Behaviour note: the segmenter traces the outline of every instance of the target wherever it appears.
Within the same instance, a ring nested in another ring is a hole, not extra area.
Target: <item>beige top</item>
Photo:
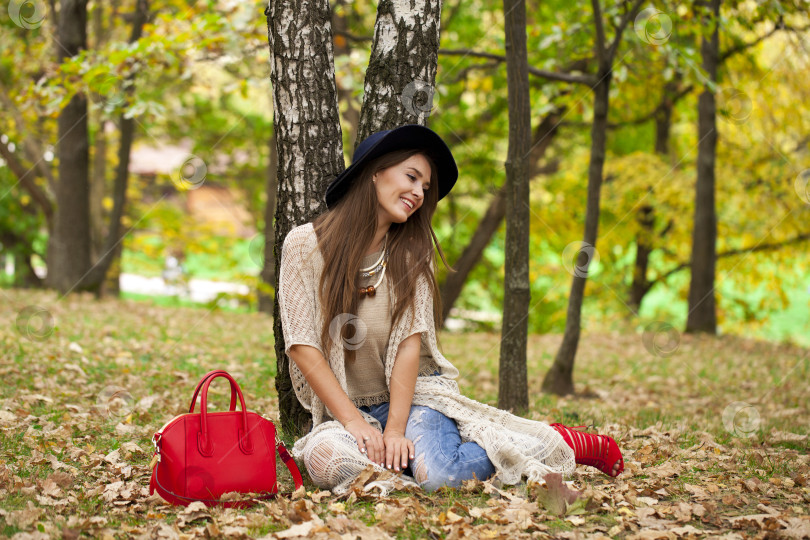
[[[516,484],[525,475],[529,482],[541,482],[546,473],[554,472],[569,476],[575,469],[574,453],[556,430],[544,422],[526,419],[460,395],[456,380],[459,370],[446,359],[438,347],[433,312],[433,295],[428,279],[419,275],[413,304],[391,330],[385,351],[384,366],[386,382],[389,386],[397,349],[400,343],[414,333],[421,333],[422,343],[430,351],[438,376],[422,375],[417,377],[412,404],[433,408],[456,421],[462,441],[473,441],[482,446],[495,466],[500,480],[506,484]],[[324,352],[319,342],[320,329],[324,319],[317,288],[324,266],[313,225],[311,221],[292,229],[285,238],[282,249],[278,298],[286,354],[295,393],[304,408],[312,413],[313,430],[297,440],[292,450],[295,458],[302,459],[308,444],[326,436],[339,441],[351,436],[317,396],[296,364],[289,356],[291,346],[296,343],[310,345],[323,354],[343,390],[348,391],[343,349],[339,344],[331,343]],[[380,428],[379,421],[364,412],[363,417],[374,427]],[[335,487],[334,493],[346,493],[351,481]],[[364,464],[373,465],[367,457],[358,453]],[[395,291],[391,291],[391,305],[396,304]]]
[[[349,342],[348,346],[360,346],[356,351],[355,361],[347,363],[346,370],[347,394],[356,406],[376,405],[390,400],[390,395],[386,381],[384,360],[386,356],[391,329],[393,307],[388,282],[389,275],[387,271],[373,297],[365,296],[359,299],[354,334],[348,341],[356,341],[356,345]],[[420,360],[420,374],[429,375],[438,370],[427,345],[423,340],[421,345]],[[376,262],[382,253],[381,249],[376,252],[365,256],[361,262],[361,268],[367,268]],[[379,275],[359,279],[357,287],[364,287],[375,284],[379,279]]]

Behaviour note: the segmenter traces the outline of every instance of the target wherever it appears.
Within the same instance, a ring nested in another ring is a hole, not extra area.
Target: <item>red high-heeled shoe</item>
[[[559,423],[551,423],[551,427],[560,433],[568,445],[575,451],[575,463],[592,466],[612,477],[617,476],[623,471],[624,467],[622,455],[615,440],[611,437],[606,435],[590,434],[577,430],[588,426],[578,426],[571,428]],[[616,474],[612,474],[613,467],[618,460],[620,465]]]

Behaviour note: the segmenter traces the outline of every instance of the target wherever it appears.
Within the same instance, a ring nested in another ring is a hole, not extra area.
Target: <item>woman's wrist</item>
[[[359,412],[360,411],[356,409],[356,414],[355,414],[344,420],[345,419],[339,419],[344,428],[348,426],[350,423],[358,421],[365,421],[363,417]]]

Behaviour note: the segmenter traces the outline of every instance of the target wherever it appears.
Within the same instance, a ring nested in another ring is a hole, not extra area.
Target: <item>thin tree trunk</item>
[[[275,213],[274,290],[278,291],[281,250],[285,237],[294,227],[311,221],[326,209],[323,197],[327,183],[345,168],[344,164],[335,78],[329,5],[327,0],[311,1],[291,0],[270,2],[266,11],[271,62],[271,77],[274,111],[274,129],[278,160],[277,174],[278,194]],[[273,310],[277,371],[275,385],[279,400],[280,423],[285,433],[297,436],[307,431],[311,417],[298,401],[291,383],[277,296]]]
[[[691,267],[691,277],[688,301],[689,312],[687,316],[686,331],[692,333],[701,332],[716,334],[717,330],[715,293],[714,289],[716,264],[717,221],[715,205],[715,170],[717,135],[716,128],[716,106],[714,92],[707,85],[699,97],[698,108],[698,147],[696,196],[692,242]],[[716,83],[719,58],[719,20],[720,0],[710,0],[706,2],[696,2],[696,6],[704,6],[710,12],[703,17],[704,25],[711,25],[712,32],[709,38],[703,38],[701,44],[702,67],[711,81]]]
[[[47,261],[48,265],[47,285],[65,294],[78,286],[90,267],[89,174],[87,99],[83,93],[76,93],[58,117],[58,141],[57,148],[59,177],[56,192],[56,209],[53,229],[49,236]],[[74,56],[86,47],[87,0],[62,0],[60,9],[56,49],[58,62]]]
[[[121,223],[127,200],[126,194],[129,177],[129,167],[131,150],[135,135],[135,119],[121,114],[119,120],[119,126],[120,138],[118,152],[118,164],[113,189],[113,208],[111,213],[107,236],[103,248],[101,256],[84,280],[82,285],[85,289],[94,291],[97,297],[101,296],[104,290],[116,290],[116,287],[103,287],[102,285],[113,262],[121,253],[120,245],[126,232],[122,231]],[[149,8],[148,0],[137,0],[129,42],[133,43],[139,40],[148,16]],[[125,90],[126,98],[130,99],[134,92],[133,86],[128,86]],[[120,262],[116,262],[116,266],[120,269]]]
[[[636,235],[636,255],[631,285],[629,292],[628,306],[634,315],[638,315],[644,297],[649,289],[649,282],[647,278],[649,263],[649,257],[653,250],[653,245],[655,218],[655,209],[650,204],[644,204],[637,212],[636,219],[642,229]],[[663,90],[661,101],[655,115],[655,125],[656,131],[654,151],[661,156],[668,156],[672,113],[681,79],[680,72],[676,72],[676,77],[666,83]],[[648,189],[652,191],[652,185]]]
[[[528,311],[531,298],[528,267],[529,247],[529,161],[531,138],[531,112],[529,96],[528,67],[526,37],[526,12],[524,0],[504,0],[506,57],[509,110],[509,137],[506,164],[506,207],[507,215],[503,318],[499,371],[499,408],[521,413],[528,409],[527,341],[528,327]]]
[[[431,112],[435,88],[440,32],[441,0],[415,0],[409,3],[380,0],[378,7],[372,48],[364,84],[364,97],[355,147],[372,133],[406,124],[426,124]]]
[[[506,215],[506,183],[495,194],[490,203],[472,238],[467,245],[459,258],[453,265],[456,272],[448,273],[440,287],[442,299],[443,320],[446,321],[450,311],[458,298],[467,280],[468,275],[480,260],[484,250],[488,246]],[[551,164],[548,168],[540,170],[539,164],[557,133],[559,123],[563,109],[547,114],[535,129],[532,142],[529,164],[529,177],[530,181],[539,174],[553,172],[557,167],[556,163]]]
[[[638,315],[642,301],[648,289],[647,273],[649,264],[649,256],[652,251],[652,237],[655,220],[653,207],[645,204],[639,210],[636,216],[636,219],[642,229],[636,236],[636,256],[634,265],[633,278],[630,290],[628,305],[634,315]]]
[[[588,180],[586,214],[583,244],[577,253],[567,312],[566,325],[563,340],[552,365],[543,382],[543,391],[562,395],[574,393],[573,374],[574,362],[581,329],[581,312],[588,269],[595,253],[600,207],[600,193],[604,168],[610,80],[612,75],[610,71],[599,71],[599,81],[594,89],[594,113],[591,134],[592,141]]]
[[[575,358],[581,330],[581,313],[588,270],[595,253],[600,209],[600,193],[603,176],[609,106],[609,95],[613,61],[624,30],[629,22],[634,19],[643,0],[636,0],[625,13],[616,28],[616,33],[612,42],[607,47],[599,0],[592,0],[595,29],[594,48],[599,67],[596,76],[596,83],[593,88],[594,93],[593,118],[591,133],[591,151],[588,175],[587,202],[583,244],[577,253],[567,312],[566,325],[562,342],[554,361],[545,377],[542,387],[543,391],[562,395],[574,393],[573,373]]]
[[[106,121],[100,118],[101,122],[94,138],[90,193],[91,260],[98,260],[103,252],[105,233],[103,203],[104,196],[107,189],[106,174],[106,161],[107,137],[105,131]]]
[[[98,260],[103,252],[105,233],[103,202],[105,193],[107,189],[107,163],[106,158],[107,148],[106,119],[103,110],[96,113],[99,121],[93,144],[93,158],[91,170],[90,204],[91,244],[91,260]],[[104,26],[104,5],[103,1],[96,1],[92,13],[93,40],[92,45],[99,52],[107,40],[107,33]]]

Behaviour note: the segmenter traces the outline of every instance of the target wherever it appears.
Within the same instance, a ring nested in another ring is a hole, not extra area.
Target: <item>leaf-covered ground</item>
[[[716,338],[681,335],[666,326],[651,326],[646,333],[582,334],[576,370],[577,396],[563,399],[539,393],[541,380],[559,344],[560,336],[530,336],[529,348],[531,418],[590,425],[617,438],[627,465],[618,480],[581,466],[572,484],[580,493],[565,499],[561,484],[507,486],[470,482],[461,489],[432,493],[398,491],[384,498],[362,486],[375,478],[365,474],[350,495],[339,498],[310,484],[290,500],[278,499],[247,510],[173,507],[148,494],[152,434],[175,415],[186,411],[193,388],[204,373],[213,368],[225,368],[239,380],[249,408],[275,420],[277,413],[272,325],[268,316],[164,307],[75,295],[60,300],[55,293],[0,289],[0,536],[17,538],[76,537],[126,538],[262,537],[385,538],[461,537],[664,538],[723,536],[729,538],[810,537],[810,477],[808,389],[810,350],[725,336]],[[459,367],[464,394],[495,405],[497,388],[498,334],[441,334],[444,355]],[[225,383],[214,391],[212,407],[223,409],[226,405]]]

